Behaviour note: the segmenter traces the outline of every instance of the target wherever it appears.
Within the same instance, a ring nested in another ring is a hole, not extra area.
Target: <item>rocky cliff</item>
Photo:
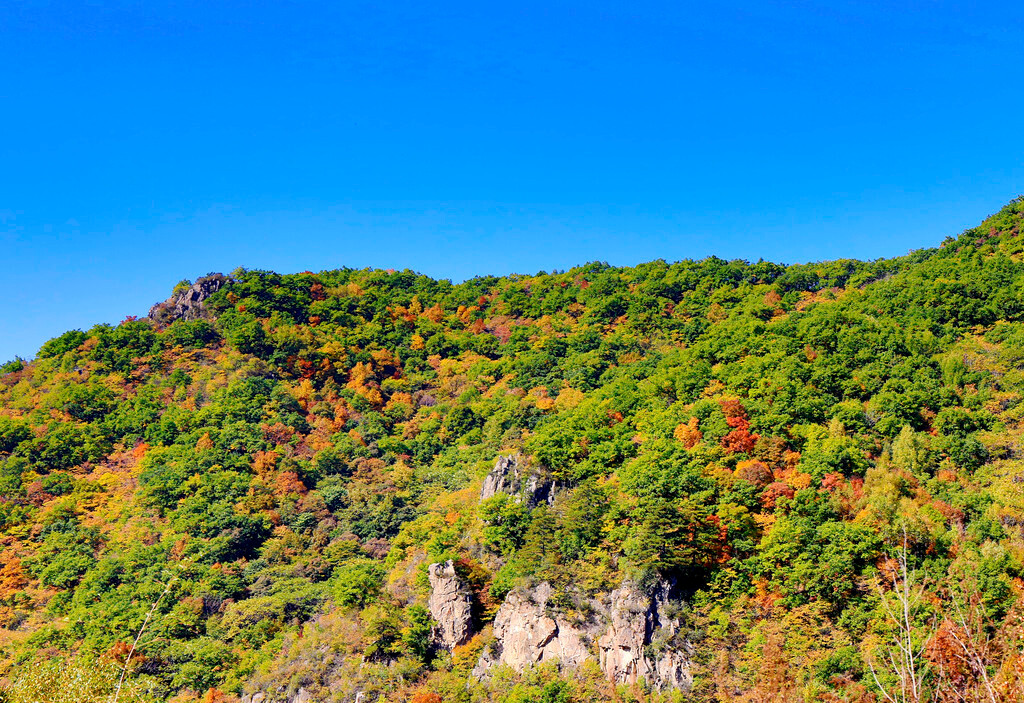
[[[598,640],[600,663],[602,669],[612,681],[631,684],[644,679],[658,689],[667,688],[689,689],[691,685],[689,646],[680,637],[679,603],[670,599],[671,584],[660,580],[648,594],[632,583],[627,583],[611,593],[606,616],[609,623],[607,631]]]
[[[198,319],[206,316],[204,302],[228,282],[228,278],[219,272],[200,278],[189,287],[174,294],[164,302],[158,303],[151,308],[148,315],[149,319],[160,324],[169,324],[179,319]]]
[[[672,583],[661,581],[645,591],[629,581],[605,597],[588,600],[580,604],[587,615],[573,618],[552,604],[553,588],[545,582],[532,589],[516,589],[510,593],[496,615],[494,623],[494,641],[485,649],[472,673],[475,679],[486,680],[494,667],[504,665],[521,672],[538,663],[556,662],[561,668],[572,669],[589,660],[596,660],[610,681],[630,684],[644,680],[656,690],[677,689],[688,690],[692,684],[690,646],[681,636],[678,614],[680,604],[672,598]]]
[[[556,662],[563,667],[574,668],[593,656],[590,647],[595,631],[593,622],[571,622],[564,614],[547,610],[553,588],[546,582],[531,590],[519,589],[512,591],[498,611],[494,623],[494,642],[485,649],[472,673],[475,679],[487,679],[493,666],[506,665],[518,671],[543,662]]]

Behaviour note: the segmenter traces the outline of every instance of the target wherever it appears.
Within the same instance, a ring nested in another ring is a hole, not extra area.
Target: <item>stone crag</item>
[[[606,613],[609,624],[607,631],[598,640],[600,666],[610,680],[620,683],[631,684],[643,679],[660,689],[666,688],[689,689],[692,684],[688,646],[679,640],[680,621],[673,613],[676,609],[670,598],[671,584],[660,580],[650,593],[645,593],[632,583],[627,583],[610,593],[610,603]]]
[[[484,680],[493,666],[506,665],[520,672],[538,663],[555,661],[564,667],[576,667],[592,656],[587,646],[594,634],[592,623],[573,623],[557,612],[549,612],[547,606],[552,594],[551,586],[545,582],[531,590],[519,589],[513,590],[499,609],[493,627],[495,640],[483,653],[472,673],[473,678]]]
[[[525,500],[531,507],[543,503],[552,504],[554,497],[554,484],[541,470],[528,467],[522,457],[518,455],[498,457],[493,468],[485,478],[480,495],[481,501],[491,498],[498,494],[503,493],[514,497],[518,500]]]
[[[271,703],[276,700],[280,700],[284,703],[315,703],[306,689],[300,687],[295,694],[279,699],[274,699],[261,692],[253,694],[244,695],[240,698],[241,703]]]
[[[203,318],[208,316],[204,303],[208,298],[222,288],[229,281],[228,277],[218,273],[213,273],[199,279],[188,288],[174,294],[164,302],[158,303],[151,308],[148,315],[149,319],[161,325],[166,325],[180,319],[190,320]]]
[[[429,608],[431,615],[438,624],[435,630],[435,640],[439,646],[449,650],[467,641],[474,633],[472,618],[472,598],[469,591],[456,574],[453,562],[450,560],[443,564],[435,563],[428,566],[428,576],[432,590],[429,602]]]
[[[589,660],[596,661],[609,680],[618,683],[631,684],[643,680],[657,690],[678,689],[685,691],[692,686],[690,645],[681,638],[679,618],[673,614],[679,607],[671,598],[672,585],[666,581],[660,581],[647,592],[628,582],[605,597],[593,599],[586,603],[587,616],[571,619],[550,603],[553,591],[547,582],[530,589],[517,589],[511,592],[498,611],[494,623],[494,641],[485,649],[472,673],[474,679],[487,680],[493,667],[504,665],[521,672],[540,663],[555,662],[563,669],[574,669]]]

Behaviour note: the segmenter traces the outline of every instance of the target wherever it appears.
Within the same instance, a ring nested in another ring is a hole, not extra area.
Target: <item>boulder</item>
[[[429,564],[428,575],[432,590],[429,602],[430,613],[438,625],[435,631],[435,639],[439,645],[449,650],[469,640],[474,631],[471,612],[472,600],[469,590],[457,575],[452,560],[442,563]]]

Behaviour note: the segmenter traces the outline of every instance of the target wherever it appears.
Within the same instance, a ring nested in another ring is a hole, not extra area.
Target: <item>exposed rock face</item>
[[[428,575],[432,590],[429,602],[429,609],[432,617],[439,623],[435,636],[439,644],[449,650],[467,641],[474,632],[471,614],[472,599],[469,591],[456,574],[453,563],[451,559],[443,564],[431,564],[428,568]]]
[[[680,625],[678,618],[671,615],[672,608],[669,598],[670,584],[663,581],[657,584],[651,594],[644,593],[634,583],[627,583],[612,592],[608,618],[610,622],[608,629],[598,641],[601,668],[612,682],[631,684],[643,679],[659,690],[666,688],[689,689],[692,684],[690,660],[685,643],[677,642]]]
[[[545,502],[552,503],[554,496],[553,485],[550,479],[535,471],[528,471],[521,456],[515,455],[506,457],[498,457],[493,468],[485,478],[479,499],[485,500],[501,493],[513,496],[520,500],[525,499],[530,506]]]
[[[690,646],[679,637],[680,621],[672,615],[671,584],[662,580],[648,594],[632,583],[626,583],[607,597],[589,602],[590,616],[580,621],[571,621],[556,609],[548,606],[553,591],[548,583],[543,583],[533,589],[512,591],[499,609],[494,624],[495,641],[484,651],[472,674],[476,679],[486,679],[492,666],[506,665],[519,672],[542,662],[557,661],[561,667],[573,669],[589,659],[596,659],[610,681],[629,684],[644,680],[657,690],[672,689],[689,690],[692,684]]]
[[[179,319],[198,319],[206,316],[203,302],[227,283],[228,278],[222,274],[216,273],[198,279],[191,287],[172,296],[167,300],[152,307],[149,312],[148,317],[155,322],[162,324],[169,324]]]
[[[537,588],[527,591],[517,589],[510,593],[496,615],[494,626],[495,642],[481,654],[481,658],[471,674],[477,679],[486,678],[489,668],[499,665],[507,665],[519,672],[531,666],[542,662],[557,661],[562,667],[574,668],[592,656],[586,645],[592,636],[582,627],[578,627],[556,613],[551,617],[547,611],[547,605],[552,593],[550,585],[542,582]]]

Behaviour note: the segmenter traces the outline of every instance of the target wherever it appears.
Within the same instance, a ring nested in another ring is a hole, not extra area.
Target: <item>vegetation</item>
[[[711,259],[618,268],[595,262],[571,271],[473,279],[457,285],[404,271],[342,270],[289,275],[239,269],[206,303],[207,318],[160,325],[142,319],[67,333],[45,343],[32,362],[17,359],[0,367],[0,672],[2,701],[110,700],[123,670],[127,682],[119,700],[231,701],[247,686],[353,700],[355,690],[390,701],[787,700],[848,701],[1020,700],[1024,693],[1022,638],[1024,363],[1024,201],[1017,199],[973,230],[902,258],[786,266]],[[596,593],[661,572],[677,578],[687,591],[686,634],[695,647],[694,690],[687,695],[612,688],[595,668],[567,676],[549,667],[466,686],[484,641],[480,636],[450,654],[430,647],[426,565],[451,558],[473,589],[476,616],[486,626],[511,587],[539,581]],[[480,482],[499,455],[519,452],[552,473],[560,486],[554,504],[534,507],[501,495],[479,503]]]

